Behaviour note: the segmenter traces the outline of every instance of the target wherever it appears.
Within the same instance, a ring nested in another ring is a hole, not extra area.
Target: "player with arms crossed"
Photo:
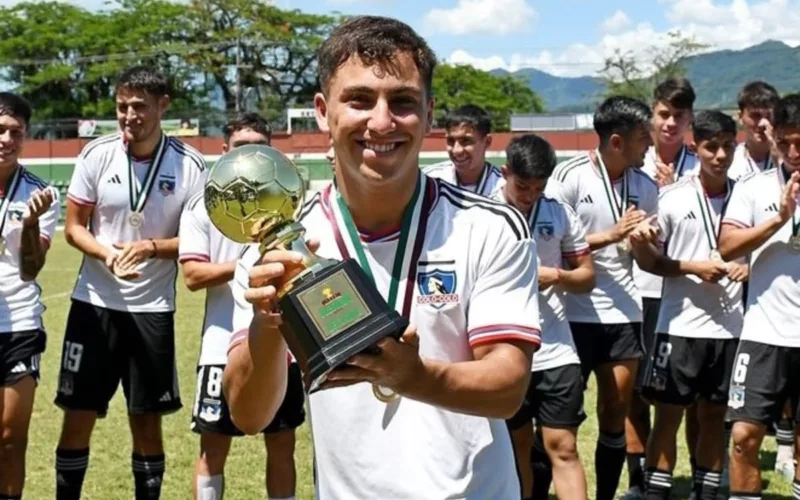
[[[206,303],[201,352],[198,364],[196,397],[192,414],[192,429],[201,434],[200,454],[195,464],[195,498],[201,500],[219,500],[223,498],[224,486],[224,469],[232,438],[243,434],[232,422],[222,389],[222,377],[227,358],[227,351],[232,328],[232,316],[234,301],[231,285],[237,260],[245,246],[227,238],[211,223],[206,209],[202,191],[192,197],[182,215],[180,226],[180,258],[187,287],[193,291],[206,289]],[[284,401],[275,418],[264,431],[267,459],[266,486],[269,499],[293,499],[295,492],[295,473],[294,458],[295,430],[305,421],[305,397],[300,371],[296,363],[289,365],[288,385]],[[258,114],[249,113],[229,122],[224,131],[223,153],[247,144],[270,145],[271,130],[267,122]]]
[[[34,397],[40,375],[40,358],[46,347],[46,336],[42,316],[45,309],[36,279],[43,266],[59,216],[58,192],[18,163],[27,133],[32,112],[28,102],[14,94],[0,91],[0,299],[0,395],[0,499],[21,499],[23,490],[29,425],[34,403]]]
[[[419,149],[432,121],[431,81],[436,59],[427,44],[408,26],[396,20],[372,16],[351,18],[338,26],[320,48],[318,63],[322,93],[314,96],[318,125],[333,137],[336,183],[309,201],[299,215],[321,257],[338,259],[363,253],[358,263],[374,275],[377,288],[411,324],[400,342],[389,337],[377,343],[381,353],[355,355],[345,367],[330,373],[324,389],[309,396],[319,498],[520,498],[512,445],[504,420],[517,412],[527,390],[533,353],[540,345],[536,249],[525,220],[516,210],[420,173],[418,161]],[[300,255],[274,250],[259,259],[255,246],[241,260],[257,263],[236,273],[235,282],[252,306],[238,310],[223,383],[234,423],[248,433],[258,432],[274,416],[286,386],[286,345],[278,326],[275,281]],[[399,397],[387,403],[374,397],[372,383],[394,391]]]
[[[700,165],[697,173],[663,189],[660,195],[657,225],[644,231],[637,230],[632,238],[635,253],[644,270],[664,277],[664,290],[656,328],[657,336],[643,371],[642,395],[655,404],[655,425],[650,435],[647,450],[648,480],[647,499],[669,498],[677,458],[676,437],[685,408],[696,403],[697,411],[698,437],[692,456],[696,457],[693,490],[698,500],[715,500],[719,489],[725,449],[724,420],[731,369],[742,323],[742,282],[747,276],[747,265],[741,262],[722,262],[717,245],[720,223],[733,190],[733,181],[726,176],[736,147],[736,124],[732,118],[718,111],[703,111],[696,116],[693,134]],[[657,234],[659,250],[649,242],[651,234]]]
[[[643,353],[640,337],[642,318],[641,299],[632,274],[632,258],[628,236],[645,217],[656,213],[658,190],[656,183],[640,170],[651,142],[651,110],[646,104],[630,98],[614,96],[601,103],[594,115],[594,126],[599,139],[599,148],[557,166],[548,185],[548,191],[575,210],[587,232],[586,240],[593,252],[597,286],[588,294],[570,294],[566,296],[567,316],[581,363],[585,382],[593,371],[597,379],[599,432],[595,457],[597,484],[596,500],[608,500],[614,497],[626,456],[625,423],[633,393],[638,366]]]
[[[669,185],[695,170],[697,158],[684,141],[692,122],[695,93],[689,81],[682,78],[669,78],[656,86],[653,96],[652,132],[654,145],[648,150],[642,170],[662,187]],[[626,423],[627,461],[629,477],[629,498],[641,497],[645,490],[644,472],[645,468],[645,447],[650,430],[650,406],[636,394],[632,400],[629,415]],[[642,341],[645,352],[649,352],[655,338],[655,328],[661,299],[662,279],[658,276],[642,271],[638,265],[634,265],[634,278],[642,297],[643,320],[642,325]],[[636,391],[640,388],[644,370],[640,370],[637,378]]]
[[[778,167],[746,177],[736,185],[723,224],[720,237],[720,248],[723,258],[729,260],[750,255],[751,267],[745,317],[739,346],[734,363],[729,396],[729,418],[734,422],[730,469],[731,499],[761,499],[761,483],[758,453],[767,428],[779,419],[785,403],[790,401],[795,417],[795,442],[797,442],[798,404],[800,397],[800,337],[797,331],[800,315],[800,214],[796,208],[800,189],[800,95],[794,94],[780,99],[774,107],[773,125],[776,144],[783,161]],[[793,498],[800,498],[800,481],[796,477],[793,484]]]
[[[773,108],[779,99],[778,93],[774,87],[765,82],[759,81],[747,83],[741,90],[738,97],[738,105],[739,109],[738,118],[742,129],[746,135],[745,142],[738,145],[729,173],[730,177],[735,180],[739,180],[748,174],[757,173],[777,167],[777,161],[772,155],[772,126]]]
[[[594,286],[594,268],[583,227],[574,211],[564,204],[543,195],[548,180],[557,162],[555,151],[547,141],[533,134],[515,137],[506,148],[506,163],[501,169],[504,181],[491,198],[514,206],[527,218],[539,258],[539,305],[542,329],[542,346],[534,357],[531,380],[523,407],[508,423],[514,445],[523,498],[547,499],[552,475],[557,496],[561,499],[587,499],[587,489],[584,471],[578,455],[577,442],[577,429],[586,417],[583,408],[583,385],[580,362],[575,349],[563,302],[566,293],[589,293]],[[536,421],[537,431],[535,445],[532,418]]]
[[[486,110],[474,105],[466,105],[449,112],[445,119],[446,141],[449,161],[423,167],[423,171],[431,177],[438,178],[480,195],[488,197],[492,195],[502,177],[499,169],[486,160],[486,153],[492,142],[491,129],[491,120]]]
[[[56,404],[65,411],[56,457],[57,499],[78,499],[89,460],[89,442],[97,418],[106,416],[108,404],[121,382],[127,402],[133,444],[132,465],[137,498],[159,498],[165,463],[160,417],[181,408],[175,361],[174,334],[175,282],[177,273],[178,227],[182,209],[190,197],[203,186],[205,162],[196,150],[162,133],[161,120],[170,103],[166,78],[149,67],[133,67],[121,73],[115,88],[116,110],[120,132],[91,141],[80,154],[69,186],[65,230],[66,240],[84,254],[67,321]]]

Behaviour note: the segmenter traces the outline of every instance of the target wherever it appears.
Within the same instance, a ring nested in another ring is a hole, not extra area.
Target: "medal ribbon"
[[[623,175],[623,183],[620,202],[618,200],[611,181],[601,156],[599,150],[595,150],[598,165],[605,192],[612,212],[614,223],[617,223],[627,209],[628,197],[628,173],[626,169]]]
[[[798,216],[798,211],[800,208],[800,206],[797,206],[792,217],[792,236],[797,237],[800,232],[800,216]],[[791,176],[786,170],[783,164],[780,169],[782,173],[783,178],[783,182],[781,184],[781,191],[785,188],[786,183],[790,180]]]
[[[391,274],[389,292],[387,302],[389,306],[397,310],[399,285],[401,281],[411,279],[412,261],[421,248],[421,241],[424,237],[424,232],[427,220],[427,203],[418,203],[423,187],[422,176],[419,176],[412,197],[403,214],[401,228]],[[349,246],[353,248],[357,260],[371,281],[376,282],[356,227],[349,210],[340,193],[336,192],[336,206],[339,217],[345,227],[349,242]],[[335,213],[327,213],[329,220],[332,224],[338,246],[343,258],[347,259],[351,254],[339,228],[340,224]],[[401,313],[406,317],[410,312],[410,302],[407,292]],[[423,196],[423,202],[428,197]]]
[[[132,212],[142,212],[147,200],[155,178],[160,168],[168,140],[162,132],[161,137],[157,146],[153,160],[149,166],[146,174],[144,184],[140,187],[134,171],[130,150],[128,151],[129,197],[130,208]]]
[[[485,163],[482,170],[481,174],[478,179],[476,185],[476,189],[475,194],[482,195],[489,177],[488,172],[491,164]],[[459,187],[463,186],[460,180],[456,171],[455,175],[456,179],[456,183]]]
[[[752,157],[744,146],[744,153],[752,172],[758,173],[763,170],[758,167],[758,164]],[[773,167],[772,157],[771,154],[766,157],[765,164],[763,171],[771,170]]]
[[[685,167],[685,162],[687,154],[686,155],[687,147],[684,145],[682,145],[678,156],[678,164],[677,162],[678,167],[674,174],[674,181],[677,181],[681,176]]]
[[[721,222],[723,218],[732,193],[733,185],[733,181],[729,179],[726,180],[726,192],[722,207],[717,222],[715,223],[712,216],[708,197],[701,183],[698,175],[695,186],[698,203],[699,204],[705,232],[711,250],[717,250],[719,235],[721,227]]]
[[[21,182],[23,167],[18,165],[12,177],[6,187],[2,200],[0,203],[0,241],[2,238],[2,234],[7,218],[7,213],[11,203]]]
[[[536,223],[538,219],[541,203],[541,196],[536,202],[534,207],[531,212],[528,218],[529,226],[533,234],[533,230],[534,231]]]

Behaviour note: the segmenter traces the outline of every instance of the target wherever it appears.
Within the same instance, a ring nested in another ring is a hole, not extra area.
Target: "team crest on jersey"
[[[744,406],[745,398],[745,390],[744,386],[736,384],[731,386],[729,392],[729,397],[728,406],[732,409],[738,409]]]
[[[552,223],[548,222],[542,222],[537,224],[535,229],[537,233],[543,240],[548,241],[553,238],[554,232],[554,227]]]
[[[26,202],[15,202],[10,204],[7,214],[8,220],[11,222],[21,222],[24,216],[25,211],[27,207]]]
[[[443,271],[437,269],[420,273],[417,278],[417,282],[419,290],[419,295],[417,299],[418,304],[429,304],[438,310],[448,303],[454,303],[459,301],[459,295],[455,293],[457,281],[457,277],[455,271]]]
[[[169,195],[174,194],[175,188],[175,179],[169,178],[161,177],[158,182],[159,190],[165,197]]]
[[[213,423],[219,421],[221,417],[222,408],[220,403],[207,404],[205,403],[201,405],[200,410],[198,414],[199,418],[204,421],[209,423]]]

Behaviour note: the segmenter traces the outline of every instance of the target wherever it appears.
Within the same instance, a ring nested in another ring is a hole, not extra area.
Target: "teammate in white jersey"
[[[693,125],[694,143],[701,164],[697,173],[662,189],[659,197],[658,222],[652,230],[658,231],[659,250],[644,239],[641,245],[634,236],[634,250],[643,269],[664,277],[664,289],[656,328],[657,336],[650,350],[642,385],[642,395],[655,405],[655,423],[647,445],[648,484],[647,499],[669,498],[672,482],[672,472],[676,464],[676,436],[685,408],[697,404],[698,438],[692,456],[696,457],[693,489],[696,499],[716,499],[720,485],[725,446],[724,421],[731,368],[743,320],[742,283],[747,276],[747,265],[742,262],[722,262],[718,249],[719,227],[735,183],[727,177],[736,144],[736,124],[731,117],[718,111],[703,111],[697,115]]]
[[[46,337],[42,317],[45,308],[41,301],[40,292],[36,279],[43,265],[59,216],[58,193],[18,163],[24,144],[32,112],[28,102],[13,93],[0,92],[0,299],[0,418],[0,435],[2,439],[2,451],[0,455],[0,499],[20,499],[23,491],[29,425],[34,403],[34,397],[40,374],[39,363],[46,346]]]
[[[543,195],[548,180],[557,162],[555,151],[547,141],[533,134],[515,137],[506,148],[506,163],[501,169],[504,180],[492,198],[511,205],[525,215],[534,238],[539,259],[539,306],[542,328],[542,346],[534,357],[531,380],[523,407],[508,422],[514,445],[523,498],[547,499],[552,475],[558,498],[587,498],[585,474],[578,455],[577,430],[584,419],[582,374],[562,299],[566,293],[588,293],[594,286],[594,268],[583,227],[574,211],[564,204]],[[537,430],[535,444],[532,420],[536,421]]]
[[[728,405],[730,418],[734,421],[733,434],[734,445],[730,456],[731,498],[761,499],[761,484],[758,453],[767,428],[779,419],[785,402],[791,402],[797,432],[800,371],[800,337],[797,327],[800,322],[800,229],[800,214],[797,209],[797,201],[800,190],[800,95],[794,94],[780,99],[774,108],[773,125],[776,144],[783,161],[779,167],[746,177],[736,185],[723,224],[720,240],[720,250],[726,260],[750,255],[751,267],[745,317],[732,376]],[[793,498],[800,498],[800,482],[796,477],[793,486]]]
[[[645,217],[656,213],[658,190],[656,183],[640,170],[651,142],[651,110],[645,103],[625,97],[610,97],[599,106],[594,116],[594,126],[599,138],[599,148],[556,166],[547,189],[576,211],[587,232],[586,240],[592,248],[596,274],[596,287],[588,294],[570,294],[566,296],[567,314],[582,367],[585,381],[593,371],[598,381],[598,408],[599,432],[595,460],[597,483],[596,499],[603,500],[613,498],[626,457],[625,423],[643,350],[640,339],[642,318],[641,298],[632,275],[633,258],[627,237]]]
[[[224,469],[232,438],[243,434],[231,421],[228,407],[222,389],[222,375],[227,359],[227,351],[232,329],[232,317],[234,301],[231,285],[237,261],[245,246],[224,237],[210,221],[203,199],[203,193],[197,193],[189,202],[181,218],[179,252],[187,287],[193,291],[206,289],[206,303],[201,352],[198,363],[196,397],[192,413],[192,429],[201,435],[200,454],[195,463],[195,498],[201,500],[219,500],[223,498],[224,484]],[[289,365],[288,385],[284,401],[276,416],[263,432],[267,449],[266,488],[269,499],[294,499],[296,476],[294,460],[295,431],[305,420],[305,397],[299,368],[295,362]],[[271,131],[268,123],[256,113],[249,113],[227,123],[224,132],[223,153],[247,144],[270,145]]]
[[[513,416],[522,403],[528,384],[533,353],[540,344],[536,249],[525,220],[517,210],[420,173],[418,157],[422,141],[432,119],[431,79],[436,60],[426,43],[409,26],[392,19],[368,16],[351,18],[337,27],[319,50],[321,93],[314,98],[320,129],[331,134],[336,154],[336,183],[307,203],[300,216],[321,257],[340,259],[364,254],[357,262],[374,276],[376,287],[411,324],[401,340],[385,339],[377,343],[381,354],[356,354],[345,367],[330,373],[324,389],[309,396],[318,498],[417,498],[508,499],[520,497],[512,446],[504,419]],[[297,266],[296,254],[274,250],[259,259],[255,248],[243,260],[258,264],[235,275],[237,286],[254,306],[239,308],[234,324],[243,330],[233,336],[223,383],[235,423],[248,433],[256,433],[274,416],[286,383],[286,371],[275,366],[286,356],[286,345],[277,326],[282,319],[275,311],[275,281],[287,265]],[[399,397],[386,404],[374,396],[372,384],[393,390]]]
[[[492,143],[491,120],[486,110],[474,105],[466,105],[449,112],[445,119],[446,141],[449,160],[439,163],[423,167],[423,171],[429,176],[441,179],[480,195],[489,197],[495,191],[498,183],[502,178],[499,168],[486,160],[486,153]]]
[[[177,381],[174,344],[174,315],[178,249],[178,226],[183,205],[203,186],[205,163],[199,152],[162,132],[161,120],[170,103],[166,79],[152,68],[134,67],[123,72],[115,86],[116,111],[120,132],[91,141],[79,155],[69,187],[65,228],[66,241],[84,254],[66,325],[56,404],[65,411],[61,435],[56,453],[57,499],[78,499],[88,463],[90,437],[97,418],[106,416],[108,404],[122,381],[133,439],[132,466],[137,498],[158,498],[164,471],[164,453],[161,435],[161,415],[177,411],[182,406]]]
[[[652,132],[654,145],[648,150],[642,170],[650,176],[661,187],[669,185],[695,170],[697,159],[695,155],[685,143],[686,134],[692,124],[695,93],[690,82],[683,78],[669,78],[656,86],[653,96],[653,107]],[[642,495],[645,489],[644,475],[645,447],[650,429],[650,406],[640,397],[634,395],[626,424],[627,462],[629,478],[629,494],[634,497]],[[662,287],[662,278],[642,271],[638,265],[634,264],[634,278],[642,297],[643,320],[642,325],[642,341],[645,352],[649,352],[654,340]],[[640,370],[636,383],[637,392],[640,387],[644,370]]]
[[[728,175],[734,180],[738,180],[749,174],[765,171],[777,167],[777,159],[773,158],[772,141],[770,137],[772,126],[773,107],[777,103],[779,96],[775,88],[766,82],[756,81],[746,84],[741,90],[738,97],[738,120],[746,136],[745,141],[737,147],[731,167]]]

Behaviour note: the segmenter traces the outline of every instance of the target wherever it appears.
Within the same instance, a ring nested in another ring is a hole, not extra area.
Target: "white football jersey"
[[[624,176],[613,184],[613,189],[609,192],[598,168],[587,153],[558,165],[552,175],[546,189],[547,194],[564,202],[575,210],[588,235],[607,230],[617,224],[616,205],[624,204],[622,193],[627,182],[627,202],[646,212],[649,216],[657,213],[658,189],[654,181],[638,168],[628,168]],[[633,257],[630,252],[622,253],[614,243],[593,252],[596,276],[596,287],[588,294],[566,294],[567,316],[570,322],[617,324],[642,321],[642,309],[640,293],[634,281],[632,271]]]
[[[737,181],[748,175],[776,168],[777,162],[770,156],[764,160],[757,162],[751,157],[747,150],[745,143],[739,143],[735,149],[733,161],[728,171],[729,178]]]
[[[779,346],[800,347],[800,259],[800,253],[792,250],[788,243],[792,233],[792,220],[790,219],[765,243],[750,255],[750,272],[746,311],[741,339]],[[725,223],[744,228],[753,227],[778,215],[782,192],[785,184],[783,167],[745,177],[736,184],[724,219]],[[800,208],[794,218],[800,220]]]
[[[164,136],[164,146],[159,167],[155,174],[142,214],[145,222],[137,228],[130,221],[131,203],[128,153],[121,134],[114,134],[91,141],[83,150],[77,160],[68,191],[68,198],[75,203],[93,208],[89,229],[100,244],[115,251],[113,244],[150,239],[169,239],[177,236],[181,212],[188,199],[196,192],[202,189],[205,176],[205,163],[203,157],[194,149],[175,138]],[[150,259],[140,264],[141,277],[131,280],[121,280],[110,272],[103,261],[84,257],[72,298],[108,309],[132,312],[166,312],[174,310],[175,286],[177,262],[164,259]],[[136,178],[132,181],[137,189],[143,189],[151,161],[135,161],[130,162]]]
[[[0,254],[0,295],[3,299],[0,303],[0,333],[18,332],[43,328],[42,317],[45,307],[41,300],[41,290],[36,281],[23,281],[20,276],[20,259],[22,227],[22,221],[27,211],[27,203],[33,191],[48,189],[48,185],[44,181],[19,165],[9,184],[9,192],[3,194],[3,201],[0,207],[0,218],[2,242]],[[49,247],[59,219],[60,204],[57,190],[51,188],[55,198],[51,206],[39,219],[40,238],[45,246]]]
[[[540,267],[564,268],[564,258],[590,254],[589,246],[585,240],[585,231],[575,212],[568,206],[554,199],[543,196],[527,217],[531,233],[534,238]],[[532,372],[543,371],[567,365],[580,363],[575,347],[564,304],[564,299],[567,292],[560,287],[556,286],[539,293],[540,320],[542,331],[542,344],[533,359]],[[491,198],[507,204],[501,184],[497,190]]]
[[[640,291],[642,297],[653,298],[657,298],[661,297],[662,289],[662,278],[658,276],[642,271],[634,260],[634,279]],[[674,168],[674,180],[676,181],[693,172],[699,167],[698,160],[694,152],[684,145],[680,150],[673,164]],[[641,169],[646,174],[655,181],[657,173],[656,158],[657,160],[655,146],[651,146],[645,158],[645,162]]]
[[[441,179],[449,183],[483,196],[489,197],[494,193],[497,188],[498,184],[502,179],[502,174],[499,168],[486,161],[483,171],[476,184],[470,185],[461,184],[459,180],[457,170],[454,164],[450,160],[422,167],[424,173],[431,177]]]
[[[725,278],[716,283],[708,283],[693,275],[664,278],[664,287],[656,331],[682,337],[721,339],[738,338],[741,331],[743,317],[742,284]],[[661,245],[669,259],[683,261],[702,261],[710,259],[711,251],[717,248],[716,244],[720,219],[727,195],[707,199],[697,175],[661,189],[659,201],[658,218]],[[732,180],[729,189],[733,186]]]
[[[233,241],[224,236],[210,220],[205,206],[203,192],[198,192],[189,201],[181,217],[179,232],[179,259],[181,263],[192,261],[211,263],[223,263],[237,261],[246,246]],[[198,365],[223,365],[227,363],[227,352],[233,325],[234,300],[231,282],[207,288],[206,292],[202,342]]]
[[[402,250],[402,271],[395,308],[417,326],[421,357],[449,362],[474,361],[473,347],[513,339],[537,345],[541,342],[537,293],[537,262],[535,244],[523,217],[514,209],[421,174],[423,195],[416,202],[410,226],[412,232]],[[319,498],[430,498],[493,499],[520,498],[512,445],[504,420],[461,414],[403,397],[386,405],[375,398],[370,384],[364,383],[316,392],[309,397]],[[308,202],[301,219],[309,237],[321,242],[318,256],[341,260],[344,253],[355,258],[355,250],[343,225],[334,185]],[[386,298],[399,238],[384,236],[377,241],[361,242],[379,292]],[[247,249],[235,276],[236,287],[246,288],[247,267],[257,253]],[[233,327],[238,332],[248,328],[252,319],[252,308],[238,308]]]

